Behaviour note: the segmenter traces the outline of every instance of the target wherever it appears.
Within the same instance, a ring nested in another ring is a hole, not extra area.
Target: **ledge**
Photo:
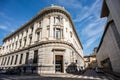
[[[78,55],[84,60],[84,59],[77,51],[73,45],[73,44],[70,43],[65,41],[52,40],[48,40],[50,41],[43,41],[39,42],[36,44],[31,45],[27,47],[25,47],[16,51],[8,53],[9,54],[5,54],[1,56],[0,57],[5,56],[16,53],[21,51],[28,50],[29,52],[30,48],[36,47],[42,45],[54,43],[58,43],[65,44],[73,48]]]

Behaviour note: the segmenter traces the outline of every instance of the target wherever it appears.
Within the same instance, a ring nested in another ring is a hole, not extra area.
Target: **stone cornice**
[[[7,39],[11,37],[22,30],[30,25],[40,17],[44,17],[43,16],[52,12],[59,12],[65,14],[69,19],[72,24],[73,27],[72,27],[75,33],[79,43],[80,44],[82,49],[83,49],[82,45],[76,31],[71,17],[69,12],[67,11],[62,7],[54,6],[50,6],[52,7],[45,8],[43,9],[35,16],[29,21],[22,26],[14,32],[13,32],[9,35],[4,38],[3,41],[3,42]]]
[[[84,60],[82,56],[80,55],[72,44],[65,41],[61,41],[57,40],[59,41],[55,40],[51,40],[49,41],[45,41],[37,42],[37,44],[34,44],[27,47],[25,47],[16,51],[9,53],[6,54],[1,56],[0,57],[5,56],[12,54],[17,53],[21,51],[28,50],[29,52],[30,48],[32,48],[42,45],[56,43],[65,44],[73,48],[78,55]]]

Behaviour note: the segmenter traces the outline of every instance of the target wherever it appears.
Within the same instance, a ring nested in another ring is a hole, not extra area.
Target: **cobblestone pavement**
[[[109,76],[107,76],[103,74],[101,75],[102,74],[97,74],[95,71],[91,70],[87,70],[83,75],[79,75],[67,74],[43,74],[40,76],[26,75],[28,76],[24,75],[19,76],[17,75],[0,75],[0,80],[117,80]],[[119,78],[118,80],[120,80]]]

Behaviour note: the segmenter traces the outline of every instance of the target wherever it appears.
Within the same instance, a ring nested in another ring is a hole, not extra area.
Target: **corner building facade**
[[[62,7],[53,5],[51,6],[42,10],[34,17],[17,30],[4,38],[1,52],[2,54],[0,57],[0,67],[3,68],[7,69],[10,68],[18,68],[22,70],[28,71],[31,69],[38,73],[54,73],[59,72],[66,73],[66,70],[71,63],[75,63],[77,66],[78,71],[79,69],[84,67],[83,50],[81,49],[83,49],[78,36],[74,27],[74,25],[70,16],[70,14]]]

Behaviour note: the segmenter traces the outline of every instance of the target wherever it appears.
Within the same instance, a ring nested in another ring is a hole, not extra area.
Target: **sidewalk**
[[[5,75],[1,76],[4,77],[0,79],[4,80],[41,80],[39,79],[44,80],[74,80],[72,79],[79,80],[113,80],[108,78],[109,77],[104,76],[100,76],[93,70],[88,70],[82,75],[78,75],[63,73],[49,74],[44,74],[38,75],[34,76],[36,75],[19,75],[21,76],[15,75]]]
[[[115,72],[106,70],[104,70],[104,72],[109,74],[120,78],[120,73]]]

